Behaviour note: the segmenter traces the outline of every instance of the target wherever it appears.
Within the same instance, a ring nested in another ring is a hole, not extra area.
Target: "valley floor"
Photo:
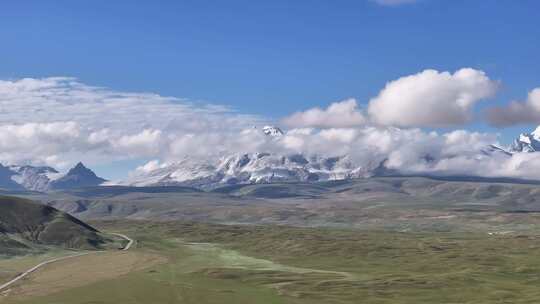
[[[476,303],[536,303],[540,297],[540,238],[533,234],[501,234],[453,232],[408,232],[347,230],[324,228],[298,228],[283,226],[239,226],[176,222],[110,221],[92,223],[102,229],[124,233],[137,241],[137,246],[128,251],[118,251],[81,257],[60,263],[37,272],[0,297],[0,303],[203,303]],[[34,261],[26,259],[0,261],[0,271],[15,267],[13,261],[22,268]]]

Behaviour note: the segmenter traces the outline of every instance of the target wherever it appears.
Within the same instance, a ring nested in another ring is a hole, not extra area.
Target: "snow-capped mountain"
[[[91,186],[96,186],[101,184],[106,180],[96,176],[94,172],[87,168],[82,163],[78,163],[75,167],[71,169],[65,174],[60,173],[53,168],[44,166],[18,166],[14,165],[10,166],[4,166],[0,164],[0,188],[10,190],[30,190],[43,192],[53,190],[67,189]]]
[[[0,164],[0,189],[21,190],[25,189],[24,188],[21,184],[17,183],[14,179],[13,181],[12,177],[17,174],[8,167],[6,167]]]
[[[35,167],[31,166],[9,166],[8,168],[15,174],[11,176],[11,180],[22,186],[25,189],[35,191],[46,191],[49,189],[50,183],[61,176],[63,175],[53,168],[44,166]]]
[[[262,130],[263,130],[263,133],[269,136],[275,137],[279,137],[283,135],[284,134],[282,130],[280,128],[273,126],[264,126]]]
[[[513,142],[508,151],[512,153],[521,152],[540,152],[540,126],[531,133],[523,133],[517,138]]]
[[[375,169],[379,167],[383,159],[379,159],[371,164],[362,166],[355,165],[347,155],[335,157],[327,157],[315,155],[307,156],[301,154],[283,155],[272,153],[259,152],[255,153],[233,154],[225,156],[216,161],[200,160],[193,158],[185,158],[177,162],[165,163],[151,162],[135,171],[127,180],[117,183],[122,185],[139,186],[190,186],[205,189],[210,189],[226,185],[260,183],[283,182],[304,182],[337,180],[372,176]],[[272,126],[265,126],[261,129],[265,135],[278,138],[285,134],[280,128]]]
[[[300,154],[286,156],[267,153],[253,153],[251,154],[237,154],[221,158],[219,161],[210,164],[203,161],[197,161],[190,159],[185,159],[179,162],[162,164],[157,168],[148,171],[140,170],[122,184],[134,186],[157,186],[178,185],[191,186],[205,189],[218,187],[226,185],[258,183],[285,182],[308,182],[346,179],[351,178],[368,177],[372,175],[373,170],[379,166],[380,162],[364,167],[358,167],[353,165],[348,156],[338,157],[320,157],[316,156],[306,157]]]

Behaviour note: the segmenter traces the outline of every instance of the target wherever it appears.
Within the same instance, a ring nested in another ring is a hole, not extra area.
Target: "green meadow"
[[[540,239],[534,235],[436,232],[413,233],[409,232],[347,230],[324,228],[302,228],[282,226],[239,226],[174,222],[99,222],[94,224],[104,230],[121,231],[136,239],[137,243],[131,254],[144,254],[160,256],[161,260],[108,279],[72,288],[68,287],[47,295],[16,297],[4,296],[4,303],[247,303],[476,303],[534,303],[540,296]],[[46,275],[46,270],[34,276]]]

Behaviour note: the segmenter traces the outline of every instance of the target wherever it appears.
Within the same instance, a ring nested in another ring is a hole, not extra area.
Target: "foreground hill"
[[[66,248],[89,249],[94,249],[99,248],[106,243],[106,239],[95,229],[70,215],[60,211],[53,207],[43,205],[24,199],[6,196],[0,196],[0,254],[13,254],[30,250],[35,247],[44,246],[57,246]]]

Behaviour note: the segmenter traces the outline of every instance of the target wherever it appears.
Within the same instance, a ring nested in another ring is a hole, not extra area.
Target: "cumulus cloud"
[[[358,126],[366,123],[366,119],[358,108],[357,100],[353,99],[349,99],[339,102],[333,103],[325,109],[318,108],[314,108],[301,112],[297,112],[286,118],[282,121],[288,126],[298,128],[312,127],[319,128],[346,127]]]
[[[375,122],[382,125],[389,125],[403,127],[444,127],[464,124],[471,120],[473,107],[480,101],[494,96],[498,87],[498,83],[488,78],[485,72],[469,68],[463,68],[452,74],[448,72],[441,72],[434,70],[427,70],[389,82],[381,92],[369,102],[368,111],[370,118]]]
[[[496,126],[502,127],[511,125],[533,123],[537,124],[540,123],[540,88],[536,88],[529,92],[527,99],[524,101],[512,101],[507,105],[488,109],[487,114],[487,118],[490,123]]]

